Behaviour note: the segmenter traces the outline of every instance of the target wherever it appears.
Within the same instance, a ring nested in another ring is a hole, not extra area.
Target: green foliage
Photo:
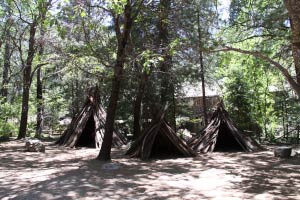
[[[17,101],[14,103],[7,102],[2,98],[0,96],[0,136],[15,136],[17,132],[18,124],[18,117],[20,113],[20,109],[18,105],[19,105],[20,102]]]
[[[241,73],[243,72],[236,71],[232,71],[231,76],[226,79],[224,85],[226,89],[225,94],[225,99],[227,110],[229,111],[230,115],[237,124],[242,130],[253,130],[253,126],[255,123],[253,117],[251,104],[250,99],[250,95],[249,91],[251,90],[249,85],[245,80],[245,76]]]
[[[65,98],[64,93],[61,88],[56,87],[51,90],[51,94],[47,94],[47,96],[45,96],[45,105],[47,105],[45,110],[46,116],[46,124],[51,124],[52,128],[55,130],[59,124],[58,125],[59,119],[59,118],[65,116],[66,113],[68,113],[68,103],[70,102],[66,102]]]
[[[180,43],[180,41],[177,37],[176,39],[171,42],[170,41],[169,48],[169,55],[173,56],[177,53],[176,48],[178,48],[178,47]]]
[[[278,89],[278,73],[268,70],[269,65],[252,57],[247,56],[235,53],[230,53],[226,54],[222,54],[220,61],[221,67],[217,72],[217,76],[223,83],[223,90],[228,109],[233,118],[242,129],[250,130],[262,136],[262,131],[266,137],[271,136],[277,121],[275,114],[273,114],[274,110],[273,106],[274,102],[272,92],[270,88]],[[254,44],[246,41],[245,45],[252,45]]]
[[[137,62],[142,63],[143,68],[142,72],[147,74],[150,75],[151,73],[151,69],[156,68],[156,69],[158,68],[160,63],[165,60],[164,59],[162,55],[157,54],[150,50],[144,50],[138,57]]]
[[[283,77],[275,70],[273,66],[256,58],[250,56],[233,53],[222,54],[220,62],[222,67],[218,73],[219,78],[227,76],[221,79],[229,84],[230,80],[237,83],[235,88],[225,84],[227,92],[225,96],[231,91],[242,92],[241,96],[245,98],[246,102],[241,100],[235,102],[241,101],[241,106],[248,105],[248,110],[244,110],[263,129],[264,137],[271,140],[279,137],[278,132],[287,133],[286,126],[294,126],[292,121],[297,119],[288,120],[293,115],[288,112],[290,106],[294,110],[298,110],[291,101],[286,100],[295,98],[291,93],[286,91],[287,87]],[[237,0],[232,0],[230,7],[230,14],[229,25],[217,35],[224,44],[251,51],[255,51],[267,56],[280,63],[284,66],[290,66],[291,60],[290,49],[284,48],[289,45],[289,29],[287,21],[288,17],[283,2],[279,0],[274,1],[262,0],[251,1]],[[237,72],[240,74],[233,77],[233,71]],[[237,80],[236,77],[242,77]],[[286,95],[277,95],[282,93]],[[246,113],[243,116],[248,117]],[[289,69],[292,74],[293,72]]]
[[[122,14],[124,10],[125,5],[127,4],[127,0],[110,0],[106,2],[109,9],[111,9],[118,15]]]
[[[298,130],[298,126],[300,123],[300,116],[299,118],[300,107],[299,100],[291,95],[288,91],[281,90],[281,91],[274,92],[273,97],[275,102],[274,105],[274,110],[272,114],[277,117],[276,118],[276,126],[273,127],[274,133],[275,134],[270,136],[274,138],[279,138],[280,143],[281,142],[289,142],[289,140],[297,138]]]
[[[18,128],[15,124],[1,120],[0,121],[0,137],[10,137],[16,135],[17,129]]]

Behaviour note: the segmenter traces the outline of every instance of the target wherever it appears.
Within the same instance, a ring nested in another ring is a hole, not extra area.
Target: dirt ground
[[[124,151],[114,149],[112,155],[112,162],[108,163],[95,160],[99,150],[91,149],[65,149],[52,146],[46,143],[46,153],[34,153],[24,152],[24,142],[16,141],[0,143],[0,199],[16,199],[29,200],[36,199],[40,200],[45,199],[128,199],[136,200],[151,199],[229,199],[276,199],[280,200],[289,199],[300,199],[300,155],[287,159],[274,158],[272,150],[255,153],[215,153],[203,155],[193,158],[188,158],[142,161],[138,159],[129,159],[122,155]]]

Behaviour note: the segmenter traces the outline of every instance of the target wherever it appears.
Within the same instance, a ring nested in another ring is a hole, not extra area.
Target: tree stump
[[[291,156],[292,148],[293,147],[282,146],[284,147],[278,147],[274,149],[274,156],[276,157],[287,158]]]

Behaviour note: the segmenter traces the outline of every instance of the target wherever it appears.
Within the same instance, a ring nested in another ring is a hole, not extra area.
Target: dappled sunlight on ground
[[[23,151],[23,142],[12,141],[0,144],[0,199],[131,199],[239,199],[300,199],[300,157],[285,159],[274,158],[271,150],[257,153],[215,153],[203,155],[193,158],[185,158],[142,161],[138,159],[130,159],[123,156],[124,150],[113,150],[111,163],[101,162],[95,159],[99,150],[91,149],[65,149],[47,145],[45,153],[31,153]]]

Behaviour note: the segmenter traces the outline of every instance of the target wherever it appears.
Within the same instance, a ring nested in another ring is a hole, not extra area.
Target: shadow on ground
[[[122,150],[114,150],[112,154],[113,159],[111,163],[101,162],[95,159],[98,152],[94,149],[61,149],[48,145],[45,153],[33,153],[23,152],[23,143],[15,141],[0,143],[0,199],[130,199],[300,199],[300,158],[280,159],[274,157],[271,151],[252,153],[216,153],[199,156],[195,158],[185,158],[158,160],[142,161],[138,159],[129,159],[124,157]]]

